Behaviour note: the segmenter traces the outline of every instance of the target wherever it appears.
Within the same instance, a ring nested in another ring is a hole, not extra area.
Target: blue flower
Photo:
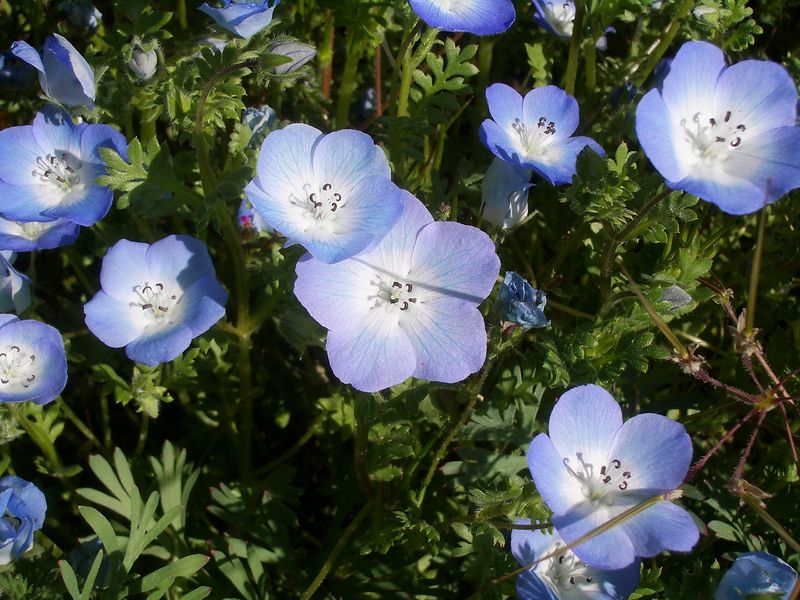
[[[98,176],[105,174],[105,167],[99,153],[99,148],[111,148],[124,156],[127,150],[126,140],[119,132],[107,125],[74,124],[67,114],[59,111],[47,110],[37,114],[32,126],[11,127],[0,132],[0,215],[6,219],[23,222],[65,219],[83,226],[93,225],[107,213],[111,205],[113,194],[109,188],[99,186],[94,182]]]
[[[113,348],[126,347],[126,354],[130,359],[149,366],[173,360],[189,347],[192,339],[204,333],[223,316],[227,294],[216,278],[215,271],[206,247],[201,241],[186,235],[171,235],[150,245],[122,239],[109,249],[102,262],[100,277],[102,289],[84,307],[87,327],[104,343]]]
[[[19,559],[28,550],[32,547],[34,531],[39,529],[43,526],[47,505],[45,497],[39,488],[32,483],[15,476],[6,476],[0,479],[0,566]]]
[[[102,18],[102,13],[92,4],[91,0],[63,0],[58,5],[58,9],[62,11],[66,14],[67,18],[73,26],[89,30],[93,30],[97,28]]]
[[[237,216],[237,222],[242,231],[247,232],[254,232],[257,234],[268,234],[274,231],[269,225],[254,208],[251,202],[247,199],[243,199],[240,205]]]
[[[275,110],[268,106],[258,107],[248,107],[244,109],[241,118],[241,122],[249,127],[252,133],[251,137],[247,144],[247,149],[253,149],[259,146],[264,140],[267,134],[272,130],[276,123],[277,117]]]
[[[484,176],[482,187],[482,201],[481,214],[484,219],[493,225],[506,229],[517,225],[528,216],[528,200],[529,190],[532,186],[530,180],[532,172],[528,169],[522,169],[511,165],[500,159],[495,158]]]
[[[520,575],[517,580],[517,589],[520,600],[558,600],[562,598],[590,598],[594,600],[621,600],[626,598],[637,588],[639,580],[640,561],[636,560],[627,567],[616,570],[603,570],[592,567],[582,562],[570,549],[562,554],[539,562],[532,568]],[[556,551],[565,544],[557,532],[547,533],[543,530],[513,529],[511,537],[511,551],[520,565],[526,566]],[[518,524],[529,525],[530,520],[518,520]]]
[[[739,555],[732,566],[722,578],[714,596],[714,600],[745,600],[752,595],[760,597],[771,596],[778,600],[788,600],[797,579],[797,572],[789,565],[779,558],[765,552],[749,552]]]
[[[94,72],[85,59],[66,38],[58,34],[53,34],[45,42],[41,54],[27,43],[22,41],[14,42],[11,48],[12,53],[35,68],[39,73],[39,79],[42,90],[49,97],[55,101],[68,107],[82,106],[93,107],[95,96],[95,87]]]
[[[158,65],[157,44],[149,43],[143,44],[138,38],[134,38],[131,48],[131,53],[130,58],[127,63],[128,67],[136,78],[141,81],[146,81],[152,78],[156,72]]]
[[[629,509],[657,494],[669,492],[680,486],[688,470],[692,455],[691,441],[683,425],[663,416],[649,413],[639,414],[623,424],[620,406],[608,392],[596,385],[585,385],[565,391],[554,407],[549,420],[549,435],[540,434],[532,440],[528,453],[528,464],[538,491],[553,513],[552,522],[561,537],[570,544]],[[627,520],[575,547],[574,552],[583,562],[601,569],[618,569],[626,567],[640,557],[651,557],[664,550],[690,551],[699,539],[699,532],[691,516],[686,510],[667,500],[660,500]]]
[[[23,222],[13,221],[0,217],[0,250],[10,250],[18,252],[25,252],[44,249],[50,249],[66,245],[72,244],[80,233],[80,226],[65,219],[59,219],[47,222]]]
[[[251,37],[263,29],[269,26],[272,20],[275,8],[281,0],[276,0],[270,4],[270,0],[263,0],[259,2],[251,2],[240,0],[223,0],[224,7],[220,8],[214,8],[204,3],[198,8],[213,18],[219,26],[246,39]]]
[[[515,9],[511,0],[460,0],[456,2],[449,0],[409,0],[412,9],[423,21],[431,27],[451,32],[466,32],[478,35],[491,35],[505,32],[511,26],[515,19]]]
[[[309,62],[317,55],[317,49],[310,45],[290,40],[281,40],[270,45],[268,49],[270,53],[291,58],[290,62],[283,63],[273,68],[274,73],[283,75],[293,73]]]
[[[298,264],[294,293],[313,318],[329,330],[326,346],[332,371],[343,382],[363,391],[375,392],[400,383],[409,377],[452,383],[459,381],[480,369],[485,360],[487,340],[483,317],[477,306],[489,295],[499,270],[499,260],[490,237],[476,228],[453,222],[436,222],[419,200],[404,191],[404,211],[399,221],[381,241],[355,257],[330,265],[307,255]]]
[[[32,283],[29,277],[17,271],[12,265],[16,255],[9,251],[1,251],[0,256],[0,312],[7,313],[14,312],[19,314],[25,311],[31,304],[31,287]]]
[[[548,31],[562,38],[570,38],[572,35],[576,10],[574,1],[570,0],[560,0],[550,1],[532,0],[536,13],[533,18],[538,24]]]
[[[498,312],[502,320],[518,324],[524,329],[545,327],[550,325],[550,321],[546,319],[544,312],[546,304],[546,297],[545,293],[534,288],[525,280],[515,272],[507,272],[497,298],[495,308]]]
[[[0,314],[0,402],[16,403],[30,400],[39,405],[47,404],[56,398],[65,387],[67,379],[67,366],[64,344],[60,333],[51,326],[34,320],[20,320],[14,315]]]
[[[486,119],[480,127],[480,139],[492,153],[515,167],[534,170],[555,185],[570,183],[576,171],[576,157],[587,145],[602,155],[603,149],[590,137],[570,137],[577,127],[579,120],[579,109],[575,99],[556,86],[547,86],[534,89],[523,97],[506,84],[494,84],[487,88],[486,95],[489,109],[493,120]]]
[[[257,176],[245,189],[248,198],[268,224],[289,238],[289,243],[300,243],[318,260],[331,263],[351,257],[382,238],[399,219],[403,209],[401,190],[390,181],[390,168],[384,153],[367,134],[352,130],[341,130],[326,135],[309,125],[293,124],[267,135],[261,149],[257,165]]]
[[[716,205],[725,212],[737,215],[751,213],[775,201],[791,190],[800,186],[800,129],[795,125],[797,113],[797,94],[795,83],[783,67],[773,62],[748,60],[727,67],[721,50],[707,42],[687,42],[680,48],[660,89],[653,89],[645,95],[636,109],[636,129],[639,140],[647,156],[672,189],[686,191]]]

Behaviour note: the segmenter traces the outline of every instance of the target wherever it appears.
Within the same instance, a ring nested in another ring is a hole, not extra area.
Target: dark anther
[[[333,197],[335,202],[340,202],[342,198],[341,194],[338,193],[334,193]]]
[[[10,380],[8,379],[0,379],[0,383],[4,384],[8,384]]]
[[[542,127],[543,127],[546,125],[547,119],[543,116],[538,119],[538,121],[537,126],[541,128]]]
[[[337,210],[338,206],[335,202],[333,204],[332,202],[331,212],[335,212]]]
[[[726,122],[726,123],[730,120],[731,116],[731,111],[727,111],[724,118],[724,122]]]
[[[737,137],[730,143],[731,147],[738,147],[741,143],[741,138],[739,137]]]
[[[146,286],[142,289],[142,293],[145,293],[149,289],[152,294],[152,288],[150,286]]]
[[[0,358],[4,358],[8,355],[5,353],[0,353]]]
[[[591,577],[587,577],[585,578],[587,583],[591,583],[592,579]]]
[[[323,191],[327,191],[331,189],[332,189],[332,185],[329,183],[327,183],[322,186]]]
[[[746,128],[744,124],[740,124],[735,128],[739,131],[743,132],[747,129]]]
[[[399,300],[398,298],[390,298],[389,302],[391,303],[389,304],[396,304],[400,301]]]
[[[33,363],[35,361],[36,357],[36,356],[32,354],[30,357],[30,362]]]
[[[405,300],[400,308],[401,311],[404,311],[408,309],[409,307],[409,305],[407,301],[406,302]]]
[[[10,347],[10,349],[15,351],[19,353],[20,352],[20,348],[18,346],[14,345]]]
[[[315,201],[316,193],[311,193],[309,196],[309,200],[313,202],[316,206],[316,199]]]
[[[716,126],[717,123],[715,118],[710,118],[709,120],[710,124],[712,127]]]
[[[630,471],[626,471],[624,472],[623,473],[623,477],[629,479],[631,478],[631,474]]]
[[[694,123],[698,123],[700,114],[699,112],[698,112],[693,115],[692,119]]]
[[[417,299],[415,298],[409,298],[408,302],[416,303],[417,301]]]
[[[33,382],[36,378],[36,376],[34,375],[29,376],[31,377],[26,378],[26,381],[31,382]]]
[[[409,293],[412,292],[413,288],[412,284],[408,283],[406,285],[407,290]]]
[[[601,467],[600,472],[601,475],[605,476],[607,467],[605,465]]]
[[[170,298],[172,299],[170,300],[175,300],[177,299],[176,295],[172,295]]]
[[[615,459],[611,461],[615,469],[619,469],[621,465],[621,462],[617,459]]]
[[[159,292],[163,290],[164,287],[162,283],[159,283],[155,284],[155,287],[159,289]]]
[[[394,283],[393,281],[392,287],[399,288],[397,289],[402,289],[402,285],[400,282],[396,281]]]
[[[148,303],[149,304],[142,304],[142,310],[152,309],[153,305]]]
[[[324,204],[321,202],[314,202],[315,209],[316,208],[318,208],[322,206]]]
[[[563,564],[564,558],[563,554],[562,556],[559,557],[559,564]]]
[[[574,585],[575,584],[575,580],[574,575],[572,578],[571,576],[569,580],[570,584]]]
[[[610,477],[612,476],[607,476],[602,479],[602,482],[606,484],[610,482],[612,478]]]
[[[159,305],[157,308],[163,312],[168,312],[168,308]]]
[[[52,166],[56,164],[56,160],[55,156],[52,155],[48,155],[47,157]]]
[[[624,490],[628,487],[628,483],[627,481],[623,481],[622,483],[618,485],[618,487],[620,490]]]
[[[719,136],[717,136],[716,139],[717,142],[725,142],[726,140],[726,138]]]

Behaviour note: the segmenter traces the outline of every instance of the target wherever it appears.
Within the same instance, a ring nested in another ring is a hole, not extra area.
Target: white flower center
[[[540,116],[536,123],[536,129],[530,129],[518,118],[515,119],[511,126],[518,137],[522,150],[528,156],[543,156],[547,153],[546,148],[552,141],[556,132],[556,123],[544,116]]]
[[[151,322],[160,324],[165,323],[171,323],[175,312],[175,307],[179,303],[182,296],[179,290],[170,290],[165,287],[163,283],[156,283],[152,285],[146,284],[134,286],[133,290],[136,294],[138,300],[130,303],[130,307],[139,307]]]
[[[414,284],[397,280],[384,281],[379,275],[376,275],[376,280],[370,282],[370,285],[378,288],[374,295],[368,298],[374,301],[374,307],[382,306],[388,312],[396,310],[405,311],[409,310],[413,305],[418,303],[418,297],[415,291]]]
[[[550,558],[543,567],[540,574],[558,592],[570,591],[572,587],[582,591],[590,591],[586,588],[596,587],[589,567],[580,561],[576,555],[569,550],[559,556]],[[559,548],[562,544],[556,544],[555,549]]]
[[[598,469],[593,464],[584,461],[582,453],[578,452],[576,458],[575,469],[571,464],[570,458],[564,457],[563,463],[569,474],[581,483],[581,490],[584,497],[595,506],[599,505],[610,506],[615,505],[617,496],[628,488],[629,481],[632,477],[632,472],[618,459],[614,458]]]
[[[335,213],[343,207],[346,202],[341,193],[337,192],[330,183],[324,183],[323,185],[316,187],[311,184],[307,183],[303,185],[303,197],[299,197],[295,194],[291,194],[289,199],[290,203],[304,209],[303,217],[319,221],[331,220],[335,220]]]
[[[723,162],[729,158],[732,152],[741,145],[747,129],[746,125],[733,118],[733,111],[727,110],[720,115],[709,116],[697,111],[690,119],[683,118],[679,121],[684,133],[684,140],[689,144],[694,155],[703,166],[709,166],[717,162]]]
[[[56,153],[37,157],[36,163],[36,167],[32,172],[33,177],[39,180],[43,183],[50,184],[57,188],[58,190],[68,192],[74,187],[80,184],[81,180],[80,174],[83,164],[79,159],[70,153],[65,151],[60,152],[54,151]]]
[[[575,16],[575,8],[574,3],[565,2],[561,3],[557,2],[545,2],[543,5],[544,18],[551,26],[557,35],[564,37],[571,37],[572,35]]]
[[[39,369],[36,363],[36,356],[28,350],[24,350],[15,344],[1,348],[0,355],[0,390],[13,393],[19,392],[33,385],[37,377]]]

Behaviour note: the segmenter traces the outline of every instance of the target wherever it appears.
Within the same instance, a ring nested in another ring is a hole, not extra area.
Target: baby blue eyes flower
[[[273,229],[269,225],[257,212],[249,200],[245,199],[241,203],[237,215],[237,224],[242,231],[248,233],[265,234],[272,233]]]
[[[524,329],[547,327],[551,322],[545,317],[544,312],[546,304],[546,294],[534,288],[525,280],[515,272],[507,272],[497,298],[495,307],[502,320],[518,324]]]
[[[451,32],[466,32],[478,35],[491,35],[505,32],[515,20],[515,11],[512,0],[409,0],[412,10],[426,23],[431,27]]]
[[[540,434],[532,440],[528,453],[528,464],[538,491],[553,512],[552,523],[566,543],[571,543],[629,509],[657,494],[669,492],[680,486],[687,472],[692,456],[691,441],[683,425],[663,416],[649,413],[640,414],[623,423],[619,405],[607,391],[597,385],[585,385],[565,391],[554,407],[549,420],[549,435]],[[669,501],[661,500],[619,524],[574,548],[574,553],[584,562],[600,569],[618,569],[627,567],[639,557],[651,557],[664,550],[689,551],[698,542],[699,532],[689,512]]]
[[[284,63],[273,68],[274,73],[283,75],[293,73],[312,60],[317,53],[316,48],[307,44],[302,43],[289,40],[283,40],[274,43],[268,48],[269,52],[275,54],[289,58],[290,62]]]
[[[23,222],[13,221],[0,217],[0,250],[10,250],[18,252],[26,252],[35,250],[50,249],[71,244],[76,240],[80,230],[80,226],[70,221],[62,219],[46,222]]]
[[[486,91],[488,106],[493,120],[486,119],[480,127],[481,142],[497,157],[518,168],[534,170],[554,185],[569,184],[575,174],[577,156],[587,145],[602,155],[603,149],[590,137],[570,137],[577,128],[579,120],[579,109],[575,99],[556,86],[546,86],[534,89],[523,97],[512,88],[504,84],[492,84]]]
[[[39,73],[40,85],[45,94],[57,102],[68,107],[85,106],[92,108],[95,97],[95,87],[94,72],[85,59],[66,38],[58,34],[53,34],[46,41],[40,53],[24,41],[14,42],[11,49],[12,53],[35,68]]]
[[[552,1],[532,0],[536,13],[534,16],[534,20],[545,29],[562,38],[570,38],[572,35],[576,9],[573,1],[556,0]]]
[[[39,405],[49,403],[57,397],[65,387],[67,379],[67,367],[65,350],[62,337],[56,329],[46,324],[31,320],[20,320],[14,315],[0,314],[0,402],[21,402],[30,400]]]
[[[500,159],[495,158],[484,176],[482,187],[482,201],[481,214],[483,219],[496,226],[506,229],[517,225],[528,216],[528,202],[529,190],[532,186],[530,180],[532,172],[527,169],[522,169],[511,165]]]
[[[261,149],[257,165],[257,177],[244,189],[248,198],[267,223],[294,243],[302,244],[317,260],[332,263],[351,257],[382,238],[397,221],[403,211],[402,192],[390,180],[390,168],[383,152],[368,135],[354,130],[341,130],[326,135],[309,125],[293,124],[267,135]]]
[[[24,553],[32,547],[34,531],[42,528],[47,508],[45,496],[34,484],[16,476],[5,476],[0,479],[0,565],[5,565],[20,558]]]
[[[740,555],[722,578],[714,596],[714,600],[745,600],[750,597],[773,597],[777,600],[788,600],[797,579],[797,574],[795,570],[781,559],[765,552],[748,552]]]
[[[795,126],[797,111],[797,92],[794,82],[782,66],[768,61],[748,60],[727,67],[721,50],[707,42],[687,42],[679,49],[661,88],[649,91],[638,105],[636,112],[636,133],[647,156],[672,189],[686,191],[716,205],[726,213],[739,215],[754,212],[800,186],[800,128]]]
[[[453,222],[436,222],[419,200],[404,191],[402,218],[380,242],[354,257],[334,264],[327,264],[308,255],[298,263],[294,294],[315,320],[329,330],[326,347],[332,371],[343,382],[363,391],[378,391],[402,382],[409,377],[451,383],[459,381],[480,369],[485,360],[487,340],[483,318],[477,307],[490,293],[499,270],[499,260],[490,237],[476,228]]]
[[[25,311],[31,305],[31,281],[29,277],[16,271],[12,266],[15,256],[13,252],[3,250],[0,254],[0,312],[5,313],[15,312],[19,314]]]
[[[265,0],[258,2],[251,2],[239,0],[223,0],[223,8],[214,8],[205,3],[197,8],[213,18],[219,26],[243,38],[249,38],[270,25],[275,8],[280,0],[271,1]]]
[[[84,307],[87,326],[102,342],[113,348],[126,347],[126,355],[132,360],[150,366],[173,360],[189,347],[192,340],[206,331],[224,316],[227,294],[216,278],[215,271],[206,247],[201,241],[186,235],[171,235],[150,245],[122,239],[109,249],[102,263],[100,277],[102,289]]]
[[[83,226],[93,225],[107,213],[111,205],[113,193],[109,188],[96,185],[95,179],[106,171],[99,153],[99,148],[111,148],[124,156],[128,146],[123,135],[108,125],[74,124],[68,115],[59,111],[47,110],[37,114],[32,126],[11,127],[0,132],[0,215],[9,220],[25,222],[64,219]]]
[[[539,562],[532,568],[520,575],[517,580],[517,590],[520,600],[553,600],[568,599],[621,600],[626,598],[637,588],[639,580],[640,561],[636,560],[629,566],[616,570],[603,570],[592,567],[582,562],[572,551],[568,550],[562,554]],[[520,565],[526,566],[556,551],[566,545],[557,532],[549,533],[543,530],[513,529],[511,537],[511,551]],[[530,520],[520,520],[518,524],[528,525]]]

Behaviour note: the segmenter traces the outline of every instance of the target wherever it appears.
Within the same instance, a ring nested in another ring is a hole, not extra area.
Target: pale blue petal
[[[407,335],[398,325],[397,311],[388,312],[383,307],[379,307],[369,313],[366,319],[362,320],[343,330],[331,330],[328,335],[326,347],[331,368],[339,380],[365,392],[377,392],[402,382],[413,374],[416,367],[416,355]]]
[[[487,170],[483,180],[481,214],[485,221],[502,228],[509,228],[518,224],[528,215],[528,198],[532,171],[527,169],[520,169],[496,157]]]
[[[576,546],[573,551],[583,562],[598,569],[621,569],[627,567],[636,561],[636,552],[632,542],[623,528],[618,526],[610,529]],[[605,511],[601,511],[587,501],[577,506],[565,514],[553,515],[552,521],[554,526],[563,539],[569,544],[573,543],[586,534],[607,522],[613,515]]]
[[[34,68],[41,73],[45,73],[45,69],[40,55],[38,51],[26,42],[22,41],[15,41],[11,47],[11,52],[17,57]]]
[[[585,500],[580,481],[570,474],[564,463],[564,457],[558,454],[550,438],[545,434],[539,434],[532,440],[527,453],[528,466],[538,491],[549,508],[555,513],[565,513]],[[572,458],[570,464],[576,459]]]
[[[113,298],[103,291],[98,291],[91,300],[84,305],[85,322],[90,331],[106,345],[112,348],[124,347],[142,335],[148,322],[142,318],[137,318],[136,311],[141,311],[140,307],[132,307],[130,303]]]
[[[692,446],[691,441],[683,425],[664,416],[651,413],[643,413],[635,416],[625,422],[617,432],[609,453],[609,460],[618,459],[631,474],[626,490],[646,490],[652,494],[669,491],[681,486],[692,460]]]
[[[587,146],[599,155],[604,156],[604,150],[591,138],[579,136],[566,139],[557,143],[553,143],[545,149],[548,151],[540,156],[530,157],[522,161],[522,166],[536,171],[554,185],[562,185],[571,183],[576,172],[577,155]]]
[[[11,550],[11,556],[12,560],[17,560],[32,546],[34,528],[32,522],[27,519],[22,519],[22,523],[17,531]]]
[[[6,476],[0,479],[0,489],[9,489],[13,492],[10,496],[9,502],[2,512],[8,511],[17,518],[30,520],[36,529],[40,529],[43,525],[47,506],[46,498],[39,488],[32,483],[16,476]]]
[[[211,8],[206,2],[197,8],[212,17],[218,25],[229,31],[247,39],[268,26],[272,20],[276,2],[273,6],[268,8],[250,4],[230,4],[223,8]]]
[[[683,508],[669,501],[661,501],[648,508],[616,527],[624,531],[633,545],[635,554],[641,557],[651,557],[665,550],[688,552],[695,546],[699,538],[699,531],[691,515]]]
[[[130,359],[148,366],[155,366],[159,364],[172,361],[188,348],[193,338],[191,329],[183,323],[177,323],[163,330],[156,325],[152,326],[138,339],[127,345],[126,354]]]
[[[520,149],[518,140],[513,140],[507,131],[501,128],[497,123],[492,120],[486,119],[481,125],[479,132],[481,142],[497,157],[518,168],[531,168],[524,166],[526,158]]]
[[[105,172],[105,167],[99,152],[99,148],[111,148],[121,155],[123,159],[127,159],[127,142],[125,136],[111,126],[99,124],[97,125],[90,125],[83,130],[80,141],[81,155],[83,161],[91,161],[97,164],[100,171]]]
[[[714,600],[746,600],[748,595],[763,594],[781,594],[774,600],[788,600],[797,579],[797,572],[789,565],[779,558],[765,552],[747,552],[738,556],[733,565],[723,576],[714,595]]]
[[[81,137],[83,132],[89,125],[85,123],[74,124],[68,114],[62,111],[53,109],[45,109],[36,114],[33,124],[33,133],[43,155],[52,154],[57,156],[64,152],[81,159]]]
[[[671,115],[658,90],[654,89],[647,93],[637,106],[635,124],[637,137],[648,159],[668,182],[677,182],[687,177],[690,171],[689,157],[686,156],[686,145],[683,139],[684,133],[679,127],[673,126],[680,121]]]
[[[708,168],[701,168],[697,170],[697,174],[678,182],[667,182],[670,188],[685,191],[716,205],[726,213],[737,215],[751,213],[764,207],[767,203],[767,195],[766,190],[759,187],[754,183],[729,174],[718,165],[714,165]],[[707,177],[703,179],[697,178],[703,176]]]
[[[146,252],[146,263],[153,282],[165,282],[177,281],[181,287],[185,289],[200,278],[209,275],[213,277],[215,273],[214,267],[205,244],[198,239],[187,235],[170,235],[150,245]]]
[[[562,394],[552,411],[549,423],[549,434],[558,455],[569,459],[573,465],[579,452],[584,463],[594,465],[595,473],[599,472],[600,466],[607,464],[615,436],[622,425],[622,414],[619,405],[611,395],[600,386],[591,384],[572,388]]]
[[[510,542],[510,546],[513,556],[522,567],[533,562],[538,558],[548,553],[550,547],[553,546],[553,534],[546,533],[545,530],[519,529],[512,529]],[[515,521],[515,525],[531,525],[530,519],[519,519]]]
[[[524,121],[529,129],[536,126],[540,118],[544,117],[546,121],[555,123],[555,133],[552,137],[556,140],[567,138],[576,130],[579,123],[579,108],[576,100],[559,87],[550,85],[534,89],[527,94],[523,101],[523,109]]]
[[[36,168],[37,160],[42,154],[33,132],[33,126],[20,126],[12,127],[0,131],[0,180],[19,186],[27,186],[40,185],[40,181],[31,174]],[[7,197],[5,196],[0,199],[0,213],[7,202]]]
[[[559,596],[535,573],[531,571],[526,571],[519,575],[516,582],[516,589],[520,600],[560,600]]]
[[[340,130],[323,136],[313,148],[313,170],[318,184],[330,183],[336,191],[347,197],[358,183],[367,177],[380,176],[389,179],[391,175],[389,164],[382,149],[375,144],[369,135],[353,130]]]
[[[431,27],[452,32],[467,32],[479,35],[490,35],[502,33],[507,30],[515,20],[515,12],[513,4],[510,0],[461,0],[454,2],[447,0],[410,0],[411,7],[420,18]]]
[[[180,318],[191,329],[193,338],[202,335],[225,315],[225,304],[229,295],[213,275],[206,275],[196,281],[184,290],[180,303]]]
[[[489,111],[493,119],[504,131],[508,131],[512,126],[516,119],[523,120],[523,100],[521,95],[511,87],[505,84],[499,83],[488,86],[486,90],[486,99]]]
[[[79,234],[81,226],[66,220],[55,221],[36,224],[39,227],[34,229],[31,224],[25,224],[0,217],[0,250],[9,250],[21,252],[44,249],[50,249],[73,243]],[[0,214],[3,209],[0,205]]]
[[[116,300],[127,304],[135,297],[134,286],[156,284],[147,265],[147,252],[149,245],[145,243],[134,242],[124,239],[119,241],[110,248],[103,259],[100,275],[101,286],[104,292]]]
[[[0,402],[18,402],[30,400],[37,404],[45,404],[55,399],[65,387],[67,379],[67,367],[63,339],[56,329],[44,323],[31,320],[18,320],[4,325],[0,331],[0,338],[4,345],[28,346],[35,355],[38,370],[36,379],[27,389],[16,391],[0,391]]]
[[[110,188],[93,185],[85,190],[66,195],[58,204],[44,209],[40,213],[42,218],[49,220],[66,219],[79,225],[87,227],[93,225],[104,217],[110,209],[113,199],[113,193]]]
[[[45,91],[48,96],[69,107],[80,106],[87,106],[91,107],[95,98],[95,89],[94,72],[83,57],[66,38],[58,34],[54,34],[46,40],[42,53],[42,60],[45,69],[47,81],[47,87]]]
[[[662,97],[671,114],[675,115],[677,119],[690,118],[696,113],[713,114],[715,90],[719,76],[726,66],[724,56],[721,50],[710,43],[699,41],[694,41],[683,44],[672,61],[669,73],[663,82]]]
[[[61,193],[54,187],[48,184],[19,186],[0,181],[0,214],[4,218],[16,221],[26,222],[35,221],[52,221],[57,218],[44,215],[44,211],[57,207],[62,198]]]
[[[483,317],[474,305],[459,299],[449,298],[434,298],[429,301],[424,300],[418,305],[413,305],[400,316],[400,327],[407,334],[416,357],[416,367],[412,375],[420,379],[450,383],[455,383],[478,371],[485,364],[487,340]]]

